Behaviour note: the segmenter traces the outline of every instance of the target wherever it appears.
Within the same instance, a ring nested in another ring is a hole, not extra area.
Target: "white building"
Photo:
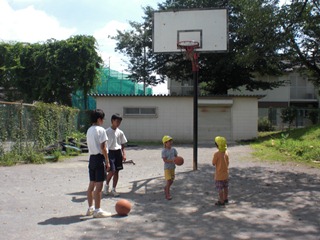
[[[243,88],[237,91],[233,90],[228,91],[229,94],[245,95],[250,94],[265,95],[258,102],[259,114],[259,118],[267,117],[273,125],[279,128],[285,127],[286,126],[282,123],[281,114],[282,109],[289,107],[295,107],[298,111],[298,115],[295,124],[296,127],[307,126],[312,123],[307,116],[310,111],[319,109],[319,89],[305,76],[296,70],[292,69],[290,71],[286,72],[281,76],[278,77],[262,76],[256,78],[266,81],[286,81],[285,85],[272,90],[260,90],[252,92],[248,91]]]
[[[162,137],[167,134],[172,136],[178,142],[193,142],[193,96],[170,95],[164,96],[159,95],[155,96],[124,96],[95,94],[97,107],[103,110],[106,114],[106,119],[110,119],[112,113],[119,113],[123,115],[123,120],[121,127],[124,131],[128,139],[132,141],[136,140],[145,141],[161,141]],[[225,136],[229,142],[240,140],[251,139],[257,137],[258,111],[258,100],[259,96],[216,96],[212,97],[199,97],[198,102],[198,143],[205,143],[213,142],[214,137],[218,135]],[[106,127],[111,123],[107,120],[105,122]]]

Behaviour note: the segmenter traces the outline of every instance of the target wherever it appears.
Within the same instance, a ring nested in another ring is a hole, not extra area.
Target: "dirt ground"
[[[129,199],[134,206],[128,217],[117,216],[114,208],[117,198],[104,197],[102,201],[103,208],[115,214],[111,218],[79,220],[87,208],[86,195],[85,191],[88,183],[87,163],[88,155],[79,156],[62,162],[39,165],[22,165],[11,167],[0,167],[0,238],[25,240],[36,239],[229,239],[291,239],[320,240],[320,170],[295,164],[261,163],[252,159],[250,146],[229,146],[230,164],[230,199],[233,203],[224,208],[214,206],[217,197],[212,176],[214,169],[211,163],[212,154],[215,149],[211,146],[199,146],[198,155],[198,170],[193,172],[192,153],[192,145],[175,146],[179,154],[185,158],[185,165],[176,168],[176,179],[172,188],[173,199],[169,201],[165,200],[163,190],[164,185],[163,172],[163,164],[161,158],[161,147],[132,147],[127,149],[127,154],[136,164],[124,164],[125,169],[120,172],[120,178],[117,190],[121,193],[120,198]]]

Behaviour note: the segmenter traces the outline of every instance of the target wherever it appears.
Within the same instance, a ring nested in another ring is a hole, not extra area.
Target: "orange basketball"
[[[177,156],[176,158],[175,156],[174,163],[179,166],[183,165],[184,161],[184,160],[181,156]]]
[[[124,199],[119,199],[121,200],[118,200],[115,206],[115,209],[118,215],[123,216],[124,216],[128,215],[131,210],[131,204],[128,200]]]

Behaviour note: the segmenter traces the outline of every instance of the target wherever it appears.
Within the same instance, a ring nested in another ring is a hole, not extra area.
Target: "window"
[[[155,107],[124,107],[124,117],[149,117],[153,118],[157,117],[157,108]]]
[[[268,118],[272,125],[277,125],[277,109],[275,108],[270,108],[269,107]]]

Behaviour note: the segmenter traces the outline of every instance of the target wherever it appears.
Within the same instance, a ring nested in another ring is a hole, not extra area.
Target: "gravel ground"
[[[38,239],[232,239],[291,239],[320,240],[320,170],[295,164],[260,163],[252,158],[250,146],[230,146],[228,150],[230,157],[230,198],[233,202],[224,208],[213,206],[218,196],[214,188],[213,175],[214,169],[210,162],[215,148],[206,146],[199,146],[198,155],[198,170],[193,172],[192,155],[192,145],[175,146],[179,154],[185,158],[185,165],[176,168],[176,179],[172,187],[172,201],[166,201],[164,196],[163,164],[161,158],[161,147],[135,147],[127,148],[127,157],[133,160],[136,164],[127,163],[124,170],[120,172],[120,178],[117,190],[121,193],[120,198],[131,200],[133,207],[128,217],[117,216],[114,208],[117,198],[103,197],[102,204],[104,209],[113,213],[113,217],[102,219],[92,219],[80,220],[87,208],[86,195],[85,191],[88,183],[87,163],[88,155],[83,155],[57,163],[50,163],[42,165],[22,165],[11,167],[0,167],[1,194],[0,201],[0,229],[1,239],[17,239],[21,240]]]

